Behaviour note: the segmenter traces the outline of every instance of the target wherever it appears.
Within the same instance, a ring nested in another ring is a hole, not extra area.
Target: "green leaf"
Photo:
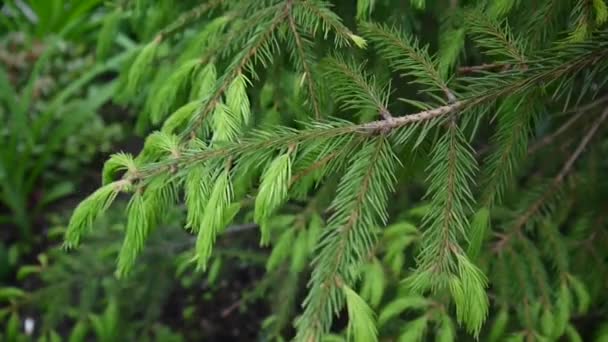
[[[291,252],[292,256],[291,261],[291,271],[296,273],[302,271],[306,264],[307,259],[308,255],[308,233],[304,230],[300,230],[296,238],[294,243],[291,247]]]
[[[286,229],[279,238],[277,242],[274,246],[266,264],[266,270],[269,271],[275,270],[277,266],[287,258],[292,250],[295,233],[294,229]]]
[[[501,341],[502,337],[504,336],[509,319],[509,313],[507,309],[501,309],[496,316],[491,327],[490,331],[488,335],[488,342],[496,342]]]
[[[17,312],[13,312],[10,317],[8,322],[6,326],[6,330],[5,336],[7,341],[19,341],[18,336],[19,338],[19,330],[20,320],[19,316]]]
[[[219,103],[215,108],[212,115],[213,137],[213,142],[228,142],[235,141],[243,128],[241,118],[237,113],[232,112],[230,108],[223,103]]]
[[[150,119],[153,124],[158,124],[162,122],[173,107],[173,105],[178,97],[180,91],[187,89],[191,82],[193,73],[194,75],[201,64],[200,59],[196,58],[184,62],[176,68],[168,78],[163,83],[158,92],[149,97]]]
[[[426,0],[409,0],[411,1],[411,5],[415,8],[420,10],[424,10],[426,5]]]
[[[135,59],[128,72],[128,77],[125,91],[130,97],[134,97],[143,83],[146,75],[151,73],[149,71],[154,69],[152,64],[156,54],[157,50],[160,45],[160,39],[157,38],[143,47]]]
[[[40,266],[32,265],[25,265],[20,267],[17,273],[17,278],[18,280],[22,280],[33,274],[40,273],[42,269]]]
[[[197,109],[201,108],[201,103],[198,99],[185,104],[173,112],[165,121],[163,125],[161,130],[166,133],[175,133],[180,127],[184,127],[195,115]]]
[[[365,20],[366,19],[370,16],[373,11],[374,6],[375,4],[375,0],[357,0],[357,12],[356,17],[361,20],[361,19]]]
[[[471,225],[470,234],[470,242],[468,247],[467,252],[468,257],[472,260],[476,260],[479,255],[483,243],[487,234],[488,228],[490,222],[489,217],[489,212],[488,208],[484,207],[478,210],[475,215],[472,221]]]
[[[0,301],[5,301],[23,298],[26,294],[24,291],[18,288],[14,287],[1,287],[0,290]]]
[[[571,276],[568,278],[570,282],[571,288],[576,296],[578,302],[578,306],[577,311],[581,314],[587,313],[591,303],[591,297],[584,283],[578,278],[574,276]]]
[[[459,278],[453,278],[450,288],[457,310],[457,319],[459,324],[464,324],[468,331],[477,337],[488,314],[489,306],[487,295],[485,291],[486,284],[486,279],[482,272],[464,256],[458,255]]]
[[[405,297],[401,297],[391,302],[383,308],[379,316],[378,320],[378,324],[381,326],[388,322],[390,320],[398,316],[402,313],[407,310],[423,310],[427,308],[432,302],[424,297],[418,296],[409,296]]]
[[[456,100],[448,89],[445,80],[438,70],[436,64],[430,56],[428,52],[428,46],[424,46],[420,47],[417,38],[405,36],[401,31],[396,28],[389,28],[388,26],[369,23],[362,23],[361,28],[365,36],[369,38],[376,46],[382,57],[388,60],[391,67],[397,71],[402,73],[402,76],[411,76],[413,80],[412,83],[423,85],[424,87],[423,91],[427,92],[438,91],[443,95],[448,95],[450,101]],[[422,5],[425,1],[417,1]]]
[[[192,86],[192,92],[191,99],[199,101],[210,95],[213,90],[215,85],[217,81],[217,72],[214,63],[209,63],[204,67],[195,75]]]
[[[401,331],[401,334],[398,339],[399,342],[416,342],[420,341],[424,338],[428,323],[428,318],[426,315],[418,318],[406,324]]]
[[[455,341],[456,335],[456,329],[453,322],[449,315],[445,314],[441,315],[440,324],[436,337],[436,342],[451,342]]]
[[[520,0],[494,0],[487,11],[489,15],[494,18],[501,18],[505,16],[515,7],[519,4]]]
[[[211,285],[215,284],[219,276],[221,269],[222,263],[222,259],[218,257],[217,259],[216,257],[212,263],[207,276],[207,282]]]
[[[605,2],[605,0],[593,0],[593,5],[595,12],[596,23],[597,25],[601,25],[605,23],[608,19],[608,7]]]
[[[150,229],[149,207],[144,199],[144,195],[138,192],[131,199],[127,208],[127,222],[125,238],[121,247],[118,258],[117,275],[122,278],[129,273],[135,262],[136,257],[143,248]]]
[[[450,27],[444,30],[440,35],[438,58],[438,69],[442,77],[447,79],[450,74],[450,72],[457,63],[458,62],[458,58],[464,48],[465,38],[465,28],[456,28]],[[447,25],[450,24],[449,20]]]
[[[363,268],[363,283],[360,290],[361,296],[365,301],[369,303],[371,307],[376,308],[381,302],[387,280],[382,265],[378,259],[374,258],[370,264]]]
[[[570,342],[583,342],[583,339],[576,329],[572,324],[568,324],[568,325],[565,332],[566,336],[568,337]],[[604,340],[598,338],[597,342],[604,342]]]
[[[315,250],[322,232],[323,226],[323,221],[321,217],[315,212],[311,215],[308,227],[308,247],[309,253],[313,253]]]
[[[564,333],[566,329],[572,313],[572,296],[570,290],[566,284],[562,283],[560,286],[558,293],[557,301],[555,305],[556,311],[554,327],[554,332],[555,336],[560,336]]]
[[[553,334],[555,323],[554,316],[551,310],[549,309],[545,309],[542,314],[541,317],[541,331],[545,337],[550,337],[554,336]]]
[[[122,10],[118,7],[113,11],[104,17],[103,23],[101,28],[99,32],[96,49],[96,54],[97,58],[101,60],[105,59],[113,44],[117,34],[121,18],[122,18]]]
[[[250,105],[246,89],[247,84],[251,82],[242,74],[239,74],[233,81],[228,88],[225,95],[226,100],[226,104],[230,111],[236,115],[240,117],[241,122],[245,125],[249,123],[251,115],[250,110]]]
[[[358,294],[347,286],[343,285],[342,290],[346,299],[347,308],[349,319],[348,328],[348,339],[357,342],[370,342],[377,341],[377,331],[373,311]]]
[[[88,334],[88,328],[86,322],[83,320],[79,320],[73,328],[69,336],[68,342],[84,342],[86,338],[87,332]]]

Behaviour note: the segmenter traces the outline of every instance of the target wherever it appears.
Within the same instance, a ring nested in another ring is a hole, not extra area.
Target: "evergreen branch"
[[[163,172],[178,169],[178,166],[187,167],[193,163],[261,149],[266,149],[286,146],[290,144],[299,144],[303,142],[349,134],[357,134],[364,135],[372,133],[386,132],[412,124],[428,121],[458,111],[462,111],[497,99],[504,96],[518,93],[531,88],[540,83],[547,84],[559,78],[579,70],[589,65],[594,65],[608,53],[603,44],[584,45],[591,50],[579,51],[577,57],[558,63],[554,63],[547,67],[529,68],[526,72],[530,74],[527,78],[520,74],[495,75],[484,82],[465,84],[469,92],[469,99],[403,116],[356,125],[348,122],[338,120],[312,123],[308,128],[298,132],[288,128],[277,127],[276,134],[271,134],[261,131],[255,131],[256,139],[248,139],[203,151],[191,151],[183,154],[179,158],[153,163],[143,167],[135,178],[129,180],[134,183]],[[476,78],[472,80],[484,80]]]
[[[251,39],[248,45],[237,59],[229,66],[229,70],[221,79],[218,85],[209,97],[206,99],[204,104],[195,115],[193,123],[183,132],[182,136],[185,140],[190,137],[192,133],[197,131],[204,121],[207,116],[212,112],[221,100],[222,96],[228,88],[234,79],[241,75],[251,60],[256,58],[258,53],[263,50],[265,43],[266,45],[275,32],[276,29],[288,15],[288,11],[291,5],[291,1],[286,1],[283,10],[279,12],[266,28],[256,36]]]
[[[594,122],[589,130],[585,135],[577,148],[564,165],[562,169],[554,181],[558,184],[562,183],[564,179],[570,171],[574,165],[597,131],[606,118],[608,118],[608,109],[605,109],[602,113],[600,117]]]
[[[198,20],[202,15],[211,10],[217,7],[222,4],[226,0],[211,0],[213,1],[204,2],[193,8],[183,13],[174,21],[162,30],[157,34],[156,39],[163,40],[167,38],[178,31],[178,30],[194,21]]]
[[[179,158],[150,164],[140,169],[136,178],[131,179],[132,183],[175,168],[180,165],[185,166],[204,161],[233,155],[237,155],[258,150],[278,148],[290,145],[295,145],[311,141],[350,134],[367,135],[380,132],[387,132],[408,125],[431,120],[454,112],[464,107],[465,103],[459,101],[452,104],[439,107],[400,117],[394,117],[388,120],[380,120],[362,124],[353,124],[349,122],[338,120],[323,122],[313,122],[308,129],[297,131],[284,127],[276,127],[277,132],[272,135],[262,131],[254,132],[254,137],[245,139],[202,151],[196,150],[184,152]],[[255,137],[256,132],[260,138]]]
[[[290,185],[295,184],[299,180],[309,174],[321,168],[332,161],[334,159],[339,156],[341,151],[334,151],[321,159],[315,162],[311,165],[305,169],[293,175],[289,183]]]
[[[411,75],[415,77],[415,83],[419,83],[439,89],[444,93],[449,102],[454,102],[456,98],[437,69],[427,52],[428,47],[424,47],[420,48],[416,39],[405,37],[398,29],[368,23],[364,23],[361,28],[369,38],[375,42],[383,57],[387,58],[394,68],[405,73],[405,75]]]
[[[489,207],[496,203],[501,201],[504,193],[518,169],[521,162],[526,156],[529,138],[532,133],[532,124],[537,111],[533,106],[534,101],[530,99],[533,95],[528,93],[508,98],[502,103],[496,115],[498,116],[498,127],[496,132],[492,138],[493,144],[497,148],[486,159],[487,166],[484,175],[485,190],[483,197],[484,206]]]
[[[331,82],[331,87],[336,93],[336,100],[344,103],[345,109],[362,109],[377,110],[382,118],[388,120],[393,117],[388,110],[387,106],[389,90],[383,88],[378,85],[374,76],[367,75],[363,70],[363,66],[357,66],[347,62],[339,56],[326,59],[324,66],[326,71],[325,75]]]
[[[333,319],[333,315],[339,311],[344,303],[343,295],[338,291],[344,286],[353,286],[354,277],[351,271],[365,260],[373,248],[375,237],[371,228],[387,222],[386,204],[388,193],[393,190],[394,173],[398,160],[392,152],[388,139],[383,135],[365,144],[362,148],[351,160],[351,166],[341,180],[332,207],[335,211],[329,220],[327,231],[318,245],[319,253],[313,262],[315,266],[311,277],[309,294],[305,302],[305,310],[296,322],[297,332],[296,341],[319,341],[329,328]]]
[[[473,11],[466,14],[466,20],[471,23],[470,29],[473,34],[476,41],[480,46],[486,49],[488,55],[500,57],[504,57],[513,61],[520,65],[526,65],[527,59],[524,52],[525,50],[523,42],[519,39],[514,37],[509,27],[506,23],[500,23],[492,19],[483,13],[478,11]]]
[[[574,110],[575,115],[573,115],[565,122],[555,131],[545,136],[533,144],[528,148],[528,154],[534,154],[539,150],[550,144],[559,136],[565,132],[580,119],[583,115],[587,114],[588,110],[592,109],[598,105],[608,101],[608,94],[586,105],[581,107]]]
[[[321,114],[319,106],[319,100],[317,96],[316,86],[312,74],[312,66],[309,64],[304,47],[304,43],[296,25],[293,14],[290,7],[288,14],[288,20],[290,29],[294,37],[296,49],[301,61],[303,72],[304,72],[303,79],[307,84],[309,96],[312,103],[312,105],[316,120],[321,118]]]
[[[458,245],[458,237],[467,237],[467,228],[468,224],[467,213],[472,209],[473,199],[470,186],[473,182],[473,174],[477,166],[470,147],[466,141],[460,129],[455,122],[451,120],[447,131],[433,149],[431,162],[428,167],[429,175],[428,180],[430,184],[426,195],[431,197],[432,210],[423,218],[423,223],[427,228],[423,234],[423,242],[424,246],[419,257],[419,267],[423,270],[432,270],[440,274],[451,273],[456,269],[452,255],[461,253],[461,249]]]
[[[234,18],[247,18],[242,22],[238,22],[232,25],[232,29],[225,33],[223,37],[220,37],[214,41],[214,45],[210,48],[206,50],[203,58],[203,62],[212,60],[219,57],[229,56],[233,49],[240,51],[243,46],[243,42],[247,43],[248,38],[255,33],[255,29],[260,26],[260,22],[265,22],[269,19],[272,20],[281,10],[285,3],[278,3],[264,8],[263,8],[252,13],[248,12],[248,7],[234,14]]]
[[[326,38],[330,31],[333,31],[335,35],[335,42],[338,47],[349,45],[351,41],[361,48],[365,47],[365,41],[360,37],[356,35],[347,27],[343,24],[339,16],[338,16],[328,8],[331,5],[323,1],[312,0],[297,1],[297,7],[303,9],[296,16],[304,27],[308,27],[314,36],[319,26],[321,26],[325,37]]]
[[[494,251],[498,253],[502,251],[503,249],[513,236],[520,234],[522,229],[531,218],[541,210],[544,204],[559,188],[570,171],[601,125],[608,117],[608,109],[605,109],[597,120],[595,120],[591,127],[587,132],[575,150],[565,163],[560,171],[545,191],[541,194],[537,200],[532,203],[529,207],[515,222],[509,233],[503,236],[494,246]]]

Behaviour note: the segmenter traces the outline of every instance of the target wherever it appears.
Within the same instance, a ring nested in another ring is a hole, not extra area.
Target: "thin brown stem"
[[[500,71],[504,71],[508,70],[512,67],[510,64],[498,63],[483,63],[485,64],[470,66],[462,66],[457,69],[457,73],[460,75],[465,75],[485,71],[491,71],[495,70]]]
[[[511,231],[503,236],[495,245],[494,251],[500,253],[508,243],[515,235],[520,234],[522,229],[531,218],[535,214],[540,211],[544,204],[557,190],[571,170],[572,168],[599,128],[608,116],[608,107],[602,113],[598,119],[594,122],[581,141],[576,149],[564,164],[562,168],[547,189],[524,213],[515,223]]]
[[[575,110],[575,114],[570,118],[563,124],[554,132],[544,137],[532,145],[528,150],[528,154],[534,154],[539,150],[552,143],[559,136],[568,130],[572,126],[585,114],[591,109],[604,102],[608,101],[608,94],[590,103]]]
[[[308,94],[312,104],[316,119],[321,119],[321,114],[317,97],[314,84],[314,80],[312,77],[311,68],[307,62],[302,39],[298,32],[296,24],[292,12],[291,5],[288,12],[288,20],[290,29],[293,33],[296,47],[301,60],[302,60],[302,66],[304,73],[304,81],[306,82],[308,89]]]

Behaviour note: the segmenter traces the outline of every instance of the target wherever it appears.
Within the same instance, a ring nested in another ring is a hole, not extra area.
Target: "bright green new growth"
[[[143,194],[136,194],[131,199],[127,208],[127,222],[124,242],[119,254],[118,259],[117,273],[120,277],[127,275],[134,265],[136,257],[143,248],[150,229],[150,219],[146,216],[150,214],[146,212],[147,208]]]
[[[487,207],[483,207],[478,210],[473,217],[470,230],[471,231],[470,236],[471,236],[469,245],[467,251],[467,255],[471,260],[475,261],[479,255],[489,228],[490,222],[490,212]]]
[[[191,81],[192,77],[197,71],[201,64],[200,59],[193,59],[183,63],[177,70],[175,70],[169,78],[158,91],[158,95],[152,98],[150,104],[151,111],[149,115],[152,123],[157,124],[161,123],[172,107],[174,102],[180,91],[187,89],[187,87]]]
[[[212,176],[213,186],[206,205],[205,205],[199,227],[197,228],[198,234],[195,248],[197,263],[203,270],[207,268],[207,263],[210,257],[215,240],[219,230],[223,228],[226,221],[226,216],[229,212],[229,207],[232,202],[233,193],[230,178],[230,171],[226,169]]]
[[[349,318],[348,329],[348,339],[357,342],[370,342],[377,341],[377,330],[375,324],[372,310],[367,304],[357,293],[347,286],[343,286],[342,290],[346,299],[346,304]]]
[[[105,17],[103,22],[102,27],[99,33],[99,37],[97,42],[96,53],[97,58],[101,59],[105,59],[108,54],[116,36],[120,23],[123,14],[121,9],[118,6],[114,11]]]
[[[291,153],[287,152],[276,158],[272,162],[267,168],[261,178],[261,182],[255,202],[254,220],[261,226],[261,245],[269,243],[270,233],[267,228],[266,220],[284,203],[287,198],[292,169],[291,160]]]
[[[143,250],[146,241],[151,231],[157,225],[162,222],[164,215],[170,207],[176,203],[177,195],[175,184],[170,179],[167,175],[162,175],[152,179],[144,193],[136,193],[131,199],[127,207],[127,222],[125,236],[122,247],[118,256],[116,276],[122,277],[127,276],[131,270],[139,253]]]
[[[199,100],[194,100],[190,102],[185,104],[179,108],[168,117],[165,121],[162,127],[162,131],[168,133],[174,133],[181,127],[185,126],[194,114],[201,104]]]
[[[386,306],[380,314],[378,320],[378,324],[382,325],[403,313],[404,311],[409,310],[415,311],[418,310],[423,310],[430,306],[433,303],[431,301],[421,296],[404,296],[392,302]]]
[[[74,248],[79,246],[81,239],[92,226],[96,218],[102,215],[109,207],[113,202],[120,191],[129,184],[121,180],[107,184],[97,190],[78,205],[74,211],[70,220],[65,236],[65,248]]]
[[[128,96],[134,96],[138,93],[139,89],[142,85],[145,76],[153,66],[153,62],[161,41],[159,37],[153,41],[144,46],[136,57],[128,72],[127,82],[125,91]]]
[[[186,177],[184,186],[185,192],[185,200],[187,211],[186,228],[190,229],[194,232],[198,232],[203,220],[203,215],[211,193],[212,181],[210,170],[203,165],[199,165],[191,170]]]
[[[121,171],[128,172],[132,174],[136,172],[137,168],[136,163],[131,154],[119,152],[120,153],[113,154],[104,164],[102,172],[102,184],[106,185],[112,182],[116,177],[116,173]]]

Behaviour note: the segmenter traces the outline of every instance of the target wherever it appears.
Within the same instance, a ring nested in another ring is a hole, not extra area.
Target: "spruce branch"
[[[447,84],[437,69],[435,64],[427,53],[428,47],[418,47],[419,43],[416,39],[405,37],[398,29],[369,23],[364,23],[360,26],[364,32],[376,45],[385,58],[388,59],[395,69],[402,72],[406,75],[411,75],[416,78],[415,83],[420,83],[442,91],[450,103],[456,101],[456,97],[452,91],[448,88]]]
[[[322,117],[320,112],[318,94],[312,72],[312,65],[310,65],[305,49],[303,39],[298,31],[298,28],[295,21],[291,4],[288,13],[288,18],[289,26],[294,38],[296,50],[300,60],[304,75],[303,76],[303,81],[307,84],[308,90],[308,95],[310,99],[316,120]]]
[[[589,110],[595,107],[608,101],[608,95],[605,95],[592,102],[580,107],[573,110],[574,114],[556,130],[550,134],[546,135],[541,139],[537,141],[528,148],[528,154],[533,154],[546,146],[550,145],[558,137],[564,133],[572,126],[578,122],[581,117],[588,113]]]
[[[345,109],[363,109],[376,110],[384,120],[389,120],[393,117],[387,108],[388,96],[390,93],[390,85],[383,86],[379,85],[375,77],[364,72],[363,65],[356,65],[353,63],[345,61],[342,57],[337,56],[332,58],[326,58],[324,66],[325,72],[325,76],[331,83],[331,87],[335,91],[337,101],[342,102]]]
[[[532,126],[537,110],[534,106],[534,95],[530,93],[517,95],[507,98],[501,105],[496,114],[498,118],[497,129],[491,140],[496,149],[486,157],[486,168],[484,174],[484,184],[483,205],[489,208],[502,200],[503,195],[507,189],[525,157],[529,139],[532,134]]]
[[[349,46],[351,42],[361,48],[366,47],[366,42],[360,37],[356,35],[347,27],[342,23],[341,18],[329,9],[332,4],[317,0],[303,0],[296,3],[297,7],[301,9],[298,14],[299,21],[303,26],[308,28],[314,35],[320,25],[323,32],[325,39],[331,31],[335,34],[335,43],[338,47]]]
[[[282,9],[265,28],[251,39],[243,51],[229,67],[229,71],[219,80],[218,84],[209,97],[205,100],[204,104],[195,115],[195,119],[182,134],[183,139],[187,139],[191,137],[191,133],[197,131],[204,121],[207,116],[211,113],[220,102],[223,95],[233,81],[235,79],[245,71],[251,61],[258,57],[258,53],[262,52],[263,57],[269,58],[268,51],[264,51],[264,47],[272,38],[277,28],[287,16],[291,5],[291,1],[286,1]]]
[[[523,41],[519,38],[514,36],[510,28],[506,22],[499,22],[489,17],[485,14],[479,11],[471,11],[466,13],[465,17],[467,21],[471,23],[470,30],[478,44],[485,49],[488,55],[498,57],[502,57],[521,65],[526,65],[527,61],[525,53],[525,47]]]
[[[162,40],[166,39],[177,32],[182,28],[187,25],[197,20],[204,14],[223,4],[225,0],[211,0],[213,1],[204,2],[193,8],[181,14],[177,19],[161,30],[158,33],[155,39]]]
[[[577,147],[570,157],[566,161],[558,174],[552,181],[544,192],[528,208],[515,222],[509,232],[501,237],[494,245],[494,251],[499,254],[512,238],[521,234],[521,231],[531,218],[539,212],[543,206],[555,193],[559,188],[570,171],[602,124],[608,117],[608,109],[605,109],[599,117],[595,120],[590,128],[586,133]]]
[[[451,113],[465,106],[465,102],[458,101],[451,104],[400,117],[394,117],[388,120],[381,120],[360,124],[353,124],[347,121],[338,120],[314,122],[308,125],[308,129],[297,131],[284,127],[278,127],[275,133],[270,135],[263,131],[254,131],[251,138],[244,138],[240,141],[224,144],[204,150],[185,150],[179,158],[152,163],[142,167],[137,176],[132,181],[137,182],[174,168],[188,167],[196,163],[259,150],[278,148],[294,144],[299,144],[316,140],[352,134],[364,136],[380,132],[388,132],[412,124],[428,121]]]
[[[296,321],[297,333],[296,340],[309,342],[320,341],[322,336],[330,328],[333,317],[344,304],[343,294],[339,291],[345,286],[352,286],[353,278],[352,270],[366,260],[374,245],[375,236],[371,228],[379,224],[385,224],[388,219],[385,206],[389,192],[393,191],[395,169],[398,161],[392,152],[388,139],[383,135],[366,143],[358,153],[351,158],[351,166],[340,182],[337,195],[332,204],[335,211],[329,219],[328,228],[318,245],[319,253],[313,262],[315,266],[311,277],[309,294],[305,302],[305,311]]]

